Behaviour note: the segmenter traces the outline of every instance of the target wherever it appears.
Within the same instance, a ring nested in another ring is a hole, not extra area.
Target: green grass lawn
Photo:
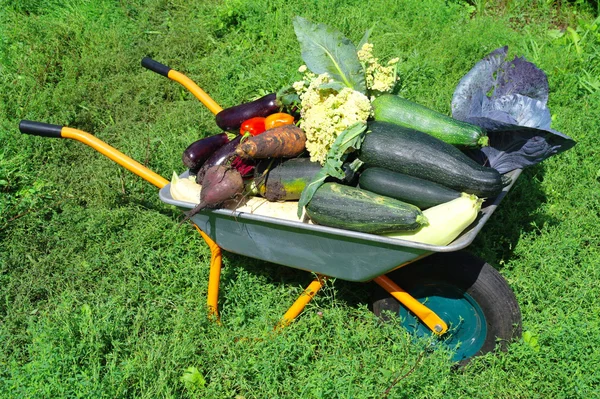
[[[0,0],[0,398],[161,398],[165,397],[230,398],[380,398],[390,386],[389,398],[591,398],[600,396],[600,176],[600,24],[597,1],[508,1],[496,2],[447,0],[298,1],[70,0]],[[524,338],[512,344],[507,352],[475,358],[465,369],[453,370],[448,353],[411,341],[397,321],[382,325],[368,309],[371,285],[332,280],[291,326],[277,335],[272,328],[312,278],[312,274],[226,253],[220,295],[221,326],[208,321],[205,307],[210,251],[190,225],[180,225],[181,213],[159,201],[156,188],[79,142],[20,135],[17,126],[22,118],[79,128],[93,134],[167,178],[183,170],[181,151],[196,139],[219,132],[212,114],[181,86],[139,66],[146,55],[185,73],[224,107],[253,99],[297,81],[302,60],[291,22],[295,14],[333,26],[357,43],[369,27],[377,57],[401,57],[399,95],[449,114],[452,94],[460,78],[481,58],[498,47],[508,44],[510,56],[523,56],[548,74],[553,128],[571,136],[579,143],[571,150],[526,170],[469,250],[487,260],[508,280],[522,308]]]

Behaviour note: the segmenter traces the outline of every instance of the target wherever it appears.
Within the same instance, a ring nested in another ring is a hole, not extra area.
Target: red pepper
[[[256,136],[262,133],[266,130],[265,125],[265,117],[253,117],[243,122],[240,128],[240,133],[243,135],[249,134],[253,136]]]
[[[294,118],[292,115],[285,113],[275,113],[266,117],[265,122],[265,126],[266,130],[279,126],[293,124],[294,122]]]

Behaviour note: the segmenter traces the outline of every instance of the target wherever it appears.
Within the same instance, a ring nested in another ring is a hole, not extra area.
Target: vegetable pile
[[[260,214],[437,245],[448,245],[476,219],[484,199],[496,197],[510,181],[506,172],[533,165],[576,144],[569,137],[551,129],[547,106],[548,88],[545,73],[523,59],[505,62],[506,47],[497,50],[483,59],[459,82],[452,100],[453,118],[393,94],[398,78],[397,73],[398,57],[382,63],[374,55],[367,31],[357,47],[339,32],[296,16],[294,26],[305,65],[298,67],[301,79],[275,93],[225,109],[216,114],[216,124],[224,132],[193,142],[183,153],[182,160],[191,177],[183,179],[174,176],[171,186],[172,198],[197,204],[185,217],[190,218],[205,208],[226,207],[252,213],[260,207]],[[269,213],[270,206],[258,206],[257,197],[263,198],[262,203],[276,204],[274,213]]]

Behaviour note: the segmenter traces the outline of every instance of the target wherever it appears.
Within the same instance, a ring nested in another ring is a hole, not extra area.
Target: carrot
[[[295,125],[284,125],[270,129],[259,135],[250,137],[243,141],[236,149],[236,154],[243,158],[291,158],[300,155],[305,149],[306,137],[304,131]]]

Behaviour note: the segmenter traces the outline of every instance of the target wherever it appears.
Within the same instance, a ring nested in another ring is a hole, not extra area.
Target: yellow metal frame
[[[88,133],[74,128],[62,127],[61,132],[61,137],[77,140],[93,148],[117,163],[151,183],[160,189],[166,186],[169,181],[92,135]],[[387,291],[403,305],[420,319],[435,333],[440,335],[446,332],[448,328],[445,322],[430,309],[422,304],[383,274],[373,280]],[[217,243],[198,227],[194,225],[211,250],[211,256],[207,298],[208,316],[219,322],[218,301],[219,288],[222,263],[222,250]],[[287,311],[275,328],[280,329],[290,324],[303,310],[322,287],[327,277],[319,275],[303,292]],[[193,93],[212,113],[216,114],[223,109],[206,93],[191,80],[181,73],[171,69],[168,74],[169,78],[181,84]]]
[[[321,275],[317,275],[317,278],[315,278],[283,316],[276,327],[276,329],[280,329],[290,324],[303,310],[309,302],[313,299],[316,294],[323,286],[327,277]]]
[[[219,320],[218,305],[218,297],[220,281],[220,277],[222,266],[222,249],[205,233],[196,225],[194,223],[194,226],[208,245],[211,251],[211,257],[209,275],[207,299],[207,304],[209,316]]]
[[[216,102],[193,81],[183,74],[172,69],[168,73],[168,78],[169,78],[179,83],[185,87],[214,114],[219,113],[222,109]]]
[[[148,181],[160,189],[168,184],[169,181],[122,153],[113,147],[105,143],[89,133],[77,129],[66,127],[61,128],[61,137],[66,138],[74,139],[88,145],[117,163]]]
[[[383,288],[415,315],[430,329],[436,334],[441,335],[448,331],[448,325],[433,311],[421,303],[386,276],[382,275],[383,276],[376,277],[373,281]]]

